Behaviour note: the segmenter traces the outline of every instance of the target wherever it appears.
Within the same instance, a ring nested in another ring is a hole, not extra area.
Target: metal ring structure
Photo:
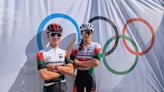
[[[91,22],[101,19],[99,20],[103,20],[110,24],[113,28],[115,32],[115,37],[116,39],[114,44],[115,45],[111,48],[112,49],[105,53],[105,56],[107,56],[111,54],[116,48],[118,44],[118,38],[119,34],[117,28],[111,20],[105,17],[101,16],[96,16],[92,18],[89,20],[89,23],[93,23]]]
[[[110,65],[109,66],[105,57],[106,50],[108,46],[116,37],[111,37],[105,44],[102,51],[103,59],[104,64],[107,69],[111,72],[115,74],[122,75],[126,74],[130,72],[134,69],[137,64],[138,60],[138,56],[135,57],[135,61],[133,65],[128,69],[124,71],[118,71],[111,68]],[[133,45],[136,52],[138,51],[137,45],[135,43],[130,37],[124,35],[121,35],[117,37],[120,38],[125,39],[132,43],[132,45]]]

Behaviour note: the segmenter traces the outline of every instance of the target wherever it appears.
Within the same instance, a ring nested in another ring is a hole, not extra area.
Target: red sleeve
[[[96,55],[101,53],[101,48],[95,48],[94,51],[94,56],[96,56]]]
[[[37,52],[36,59],[37,57],[37,62],[38,70],[44,68],[46,68],[45,61],[43,56],[43,52],[39,52],[38,54]]]
[[[70,63],[72,62],[70,62],[71,60],[70,55],[68,51],[66,51],[65,62],[67,63],[65,64]]]
[[[67,50],[66,52],[66,58],[69,58],[70,56],[69,52]]]
[[[72,55],[75,56],[77,55],[77,50],[75,49],[72,50]]]

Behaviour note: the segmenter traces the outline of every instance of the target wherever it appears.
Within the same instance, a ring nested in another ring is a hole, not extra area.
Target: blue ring
[[[59,13],[54,13],[56,14],[52,14],[48,16],[43,20],[39,26],[39,28],[37,34],[37,43],[39,50],[43,49],[42,43],[41,40],[41,36],[43,29],[47,22],[51,20],[51,19],[58,18],[64,18],[68,20],[75,26],[78,36],[77,35],[78,43],[80,42],[80,31],[78,25],[74,19],[67,15]]]

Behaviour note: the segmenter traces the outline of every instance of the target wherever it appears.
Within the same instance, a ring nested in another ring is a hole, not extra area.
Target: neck
[[[50,44],[51,47],[53,48],[57,48],[59,46],[57,45]]]
[[[87,40],[89,41],[83,41],[83,44],[86,45],[90,44],[91,42],[91,40]]]

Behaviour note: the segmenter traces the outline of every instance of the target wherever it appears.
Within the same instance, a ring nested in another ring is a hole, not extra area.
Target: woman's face
[[[51,45],[53,46],[57,46],[58,45],[60,40],[61,34],[53,32],[49,32],[48,35],[49,40]]]
[[[91,40],[93,32],[92,30],[85,30],[81,32],[82,37],[83,41],[87,41],[86,42]]]

